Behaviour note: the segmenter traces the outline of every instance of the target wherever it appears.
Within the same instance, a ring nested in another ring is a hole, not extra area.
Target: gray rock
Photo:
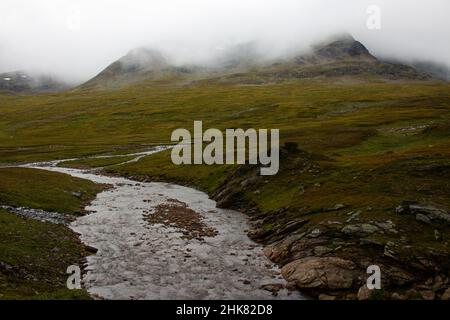
[[[322,232],[321,231],[320,229],[314,229],[314,231],[313,229],[309,235],[308,233],[308,238],[316,238],[320,236]]]
[[[448,223],[450,223],[450,214],[449,214],[445,211],[432,206],[412,205],[409,206],[411,213],[416,214],[423,214],[427,216],[431,220],[435,220],[444,221]]]
[[[446,210],[442,209],[429,205],[422,205],[415,202],[410,201],[408,202],[404,202],[396,208],[396,212],[400,214],[405,214],[414,215],[416,218],[418,220],[428,224],[435,223],[442,223],[450,224],[450,214]]]
[[[420,221],[427,224],[431,224],[431,221],[429,217],[423,214],[419,214],[421,213],[417,214],[416,215],[416,220]]]
[[[344,204],[336,204],[334,208],[334,210],[338,210],[348,207]]]
[[[398,232],[395,228],[395,224],[390,220],[385,221],[387,222],[375,222],[374,224],[378,227],[384,231],[391,233],[397,234]]]
[[[77,198],[81,199],[82,197],[82,193],[80,192],[72,192],[71,194]]]
[[[351,216],[345,221],[349,223],[350,222],[355,219],[360,215],[361,211],[358,211],[354,212],[350,212],[347,214]]]
[[[359,224],[349,225],[345,226],[341,231],[346,234],[348,235],[355,236],[364,236],[372,234],[380,230],[379,229],[378,227],[374,225],[366,223],[362,223],[364,224]]]

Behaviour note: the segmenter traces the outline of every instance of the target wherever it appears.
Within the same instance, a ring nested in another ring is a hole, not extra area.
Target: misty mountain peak
[[[223,53],[218,58],[218,63],[221,67],[228,68],[247,67],[253,65],[258,62],[261,58],[260,51],[258,47],[258,43],[254,41],[249,41],[251,42],[246,42],[237,44],[229,47],[225,49]]]
[[[358,58],[375,59],[370,53],[366,47],[360,42],[356,40],[349,34],[345,34],[325,44],[317,45],[313,48],[315,55],[323,58],[330,59],[335,59]]]
[[[157,50],[143,47],[139,47],[131,50],[124,56],[112,63],[95,77],[81,86],[84,87],[90,87],[94,86],[105,87],[114,87],[152,77],[152,75],[160,73],[167,69],[172,68],[163,54]]]
[[[119,60],[123,67],[125,72],[138,72],[155,70],[159,70],[168,66],[168,62],[161,52],[156,50],[142,47],[131,50],[127,55],[126,55]]]

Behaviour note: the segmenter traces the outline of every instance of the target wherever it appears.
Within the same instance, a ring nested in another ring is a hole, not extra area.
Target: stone
[[[347,223],[351,222],[351,221],[356,219],[361,213],[361,211],[352,212],[354,211],[350,212],[347,214],[351,216],[346,220]]]
[[[395,228],[395,224],[390,220],[388,220],[384,222],[375,222],[375,225],[384,231],[391,233],[397,234],[398,232]]]
[[[394,300],[404,300],[408,299],[406,297],[395,292],[391,295],[391,299]]]
[[[396,208],[396,212],[399,214],[410,214],[415,216],[417,220],[421,221],[428,224],[433,223],[439,223],[443,222],[444,223],[450,224],[450,214],[445,210],[429,205],[422,205],[412,201],[404,201],[401,205]]]
[[[333,251],[333,249],[325,246],[316,246],[314,249],[314,254],[317,256],[322,256],[327,254]]]
[[[332,301],[337,299],[337,297],[335,296],[324,294],[320,294],[318,298],[319,300],[323,300]]]
[[[367,300],[369,299],[371,295],[371,290],[366,286],[368,285],[364,285],[359,288],[357,295],[358,300]]]
[[[435,298],[435,293],[431,290],[422,290],[424,291],[419,291],[420,294],[424,300],[434,300]]]
[[[423,214],[427,216],[431,220],[436,220],[445,222],[450,223],[450,214],[449,214],[445,211],[432,206],[426,206],[415,204],[417,205],[410,205],[409,208],[412,214]]]
[[[380,266],[381,270],[383,270],[382,277],[382,282],[383,280],[383,274],[387,280],[389,278],[389,282],[397,286],[404,286],[412,283],[415,281],[416,277],[412,274],[402,268],[394,266],[395,265],[383,265],[385,266]]]
[[[339,210],[343,209],[347,207],[345,204],[337,204],[334,206],[334,210]]]
[[[443,300],[450,300],[450,288],[447,288],[443,294],[442,294],[440,299]]]
[[[282,276],[289,282],[294,282],[299,289],[347,289],[352,287],[357,275],[356,267],[353,262],[336,257],[308,257],[290,262],[282,268]]]
[[[442,275],[437,275],[434,279],[433,286],[433,290],[436,291],[441,290],[439,289],[444,289],[448,283],[448,279],[446,276]]]
[[[319,229],[315,229],[313,230],[312,230],[310,234],[307,236],[310,238],[315,238],[321,235],[321,230]]]
[[[260,289],[265,290],[270,292],[274,295],[277,295],[279,291],[283,289],[284,287],[284,285],[279,283],[274,283],[276,284],[266,284],[261,286]]]
[[[436,242],[437,241],[442,241],[442,237],[439,231],[438,230],[434,230],[434,234]]]
[[[88,253],[95,254],[98,252],[98,249],[94,247],[90,246],[87,246],[86,244],[85,249]]]
[[[258,183],[258,178],[256,177],[251,177],[249,178],[244,180],[240,183],[242,187],[247,188],[252,186]]]
[[[405,214],[406,212],[406,208],[403,206],[397,206],[395,211],[397,212],[395,213],[401,214]]]
[[[80,192],[72,192],[72,195],[75,196],[75,197],[80,199],[81,197],[82,199],[82,193]]]
[[[288,237],[282,240],[267,246],[263,249],[264,254],[272,261],[277,262],[277,263],[285,259],[289,255],[291,246],[297,241],[298,241],[304,236],[304,232],[303,234],[293,235]]]
[[[346,234],[348,235],[355,236],[364,236],[375,233],[375,232],[379,231],[379,228],[374,225],[366,223],[362,223],[364,224],[359,224],[349,225],[345,226],[341,231]]]
[[[413,289],[411,289],[406,292],[407,299],[408,298],[410,300],[417,300],[420,296],[420,295],[417,290]]]
[[[431,220],[426,215],[422,214],[416,214],[416,220],[423,222],[427,224],[431,224]]]
[[[295,283],[296,282],[288,282],[285,286],[285,288],[289,291],[296,291],[298,289]]]

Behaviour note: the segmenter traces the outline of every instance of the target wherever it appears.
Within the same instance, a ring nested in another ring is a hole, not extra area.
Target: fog
[[[0,0],[0,73],[17,70],[51,73],[72,81],[84,81],[95,75],[113,61],[124,55],[133,48],[143,46],[161,49],[177,63],[197,63],[207,61],[230,46],[249,41],[261,43],[267,54],[272,56],[307,48],[310,44],[336,33],[349,32],[376,56],[408,60],[424,59],[450,64],[449,18],[450,4],[448,0],[388,0],[382,1],[348,0],[33,0]],[[367,26],[367,20],[373,16],[367,12],[370,5],[376,5],[380,10],[379,26],[374,29]]]

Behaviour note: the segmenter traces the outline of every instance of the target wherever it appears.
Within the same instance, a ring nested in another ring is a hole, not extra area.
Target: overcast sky
[[[162,48],[179,62],[201,60],[229,45],[246,41],[257,40],[265,43],[269,51],[278,52],[294,48],[302,48],[329,35],[347,31],[367,46],[371,52],[378,56],[399,57],[405,59],[429,59],[450,64],[450,0],[387,0],[383,1],[349,0],[0,0],[0,73],[15,70],[31,70],[51,73],[80,81],[90,78],[134,47],[147,46]],[[367,20],[372,16],[366,10],[372,5],[377,5],[381,12],[381,29],[371,29],[367,28]]]

